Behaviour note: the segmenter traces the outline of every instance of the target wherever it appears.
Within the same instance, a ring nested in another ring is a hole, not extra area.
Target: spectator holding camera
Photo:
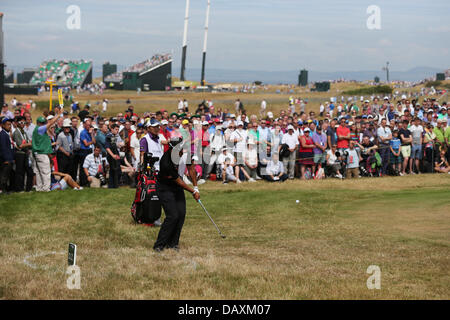
[[[90,186],[94,188],[98,188],[106,185],[106,180],[105,171],[108,164],[107,160],[102,156],[101,149],[100,145],[95,145],[94,152],[90,154],[85,158],[83,166],[84,171]]]
[[[342,179],[343,177],[341,173],[340,174],[341,165],[336,155],[337,149],[337,145],[333,144],[330,149],[326,152],[326,162],[327,170],[331,176]]]

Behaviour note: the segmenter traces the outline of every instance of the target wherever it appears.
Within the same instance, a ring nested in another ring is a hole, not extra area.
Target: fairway
[[[212,181],[200,186],[202,202],[227,238],[221,238],[200,206],[187,194],[187,215],[180,242],[180,251],[167,250],[161,253],[156,253],[151,249],[159,229],[134,225],[130,215],[130,207],[134,194],[134,189],[122,188],[117,190],[91,189],[8,195],[0,197],[0,269],[0,299],[450,299],[450,175],[421,175],[357,180],[288,181],[283,184],[261,182],[227,186]],[[66,286],[67,248],[69,241],[78,245],[77,263],[81,271],[81,290],[69,290]],[[381,290],[368,290],[366,283],[369,276],[366,271],[370,265],[378,265],[381,271]]]

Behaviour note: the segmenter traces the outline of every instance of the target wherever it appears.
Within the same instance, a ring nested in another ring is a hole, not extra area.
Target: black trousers
[[[66,173],[72,175],[73,171],[73,169],[74,157],[72,156],[70,157],[59,151],[57,153],[58,168],[59,172]]]
[[[80,156],[79,151],[74,151],[74,153],[72,165],[71,172],[70,174],[74,181],[77,181],[78,172],[79,168],[80,160]]]
[[[79,154],[79,179],[80,181],[79,182],[80,186],[86,186],[88,183],[88,181],[85,173],[83,167],[84,162],[85,158],[93,151],[90,149],[80,149]]]
[[[13,170],[12,171],[13,164],[9,162],[5,163],[0,163],[0,188],[3,192],[7,192],[12,191],[11,178],[12,178]]]
[[[172,187],[157,183],[157,192],[161,203],[165,213],[165,219],[159,232],[158,237],[154,245],[154,248],[165,248],[167,247],[172,248],[178,245],[183,225],[185,220],[186,210],[186,203],[184,191],[181,187]]]
[[[108,155],[107,160],[109,164],[109,171],[108,188],[117,188],[119,187],[121,172],[120,164],[120,160],[113,159],[112,157]]]
[[[32,168],[29,163],[29,155],[24,152],[16,152],[15,157],[15,161],[16,167],[14,179],[14,187],[16,192],[20,192],[25,190],[26,192],[31,191],[33,184],[33,179],[34,173]],[[27,179],[26,188],[25,187],[25,175]]]

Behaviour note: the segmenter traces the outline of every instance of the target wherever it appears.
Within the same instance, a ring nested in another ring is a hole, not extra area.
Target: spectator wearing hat
[[[420,161],[422,160],[422,156],[423,150],[422,152],[423,137],[424,129],[420,123],[420,119],[416,117],[413,124],[410,126],[409,130],[411,133],[412,139],[411,150],[411,154],[410,173],[415,174],[413,168],[413,164],[415,164],[417,170],[420,174]]]
[[[80,167],[79,171],[80,179],[80,185],[84,187],[87,183],[87,179],[85,175],[84,171],[82,167],[86,156],[92,153],[92,149],[96,142],[95,137],[94,129],[91,125],[91,120],[87,117],[85,117],[83,127],[84,125],[84,129],[80,133],[80,149],[79,153],[80,157]]]
[[[237,165],[239,166],[243,166],[244,162],[243,161],[243,155],[246,148],[248,135],[247,136],[247,132],[243,129],[244,125],[242,121],[237,121],[237,126],[236,130],[233,131],[230,136],[230,140],[234,145],[233,150]]]
[[[161,142],[160,133],[160,123],[155,119],[151,119],[147,124],[147,133],[140,141],[140,163],[144,164],[144,154],[151,153],[153,157],[158,157],[160,160],[164,153]],[[159,159],[154,165],[156,170],[159,171]]]
[[[289,153],[288,156],[283,157],[283,166],[286,171],[285,173],[288,174],[288,179],[294,179],[296,150],[299,144],[298,137],[294,133],[294,128],[291,124],[287,128],[287,133],[284,134],[282,138],[281,144],[278,149],[278,152],[280,152],[282,145],[287,144]]]
[[[61,110],[58,110],[57,115],[48,121],[42,116],[38,117],[37,122],[37,126],[33,132],[32,141],[32,150],[33,156],[34,172],[36,175],[36,191],[42,191],[46,192],[50,191],[51,181],[51,165],[49,156],[53,153],[52,145],[50,137],[50,129],[56,122],[60,116]]]
[[[265,175],[262,175],[264,179],[270,182],[278,182],[276,181],[282,182],[288,179],[288,175],[285,172],[285,170],[283,164],[279,159],[279,154],[277,153],[273,153],[271,159],[267,164],[266,168],[265,169]]]
[[[74,161],[73,146],[73,139],[71,135],[70,136],[71,120],[69,119],[64,119],[63,126],[63,130],[57,137],[56,141],[58,146],[57,151],[58,171],[64,173],[71,174],[73,170]]]
[[[24,129],[25,123],[25,117],[21,116],[16,118],[16,123],[17,127],[12,136],[15,146],[15,166],[14,185],[15,191],[19,192],[24,191],[25,178],[26,176],[26,186],[25,191],[31,191],[33,184],[33,178],[34,174],[31,165],[31,139],[27,133]]]
[[[257,144],[253,141],[249,141],[246,149],[244,153],[244,169],[249,177],[249,182],[253,182],[257,180],[262,179],[258,176],[257,172],[258,164],[258,157]]]
[[[403,120],[401,123],[400,121],[398,125],[399,127],[399,131],[398,131],[401,142],[401,152],[403,160],[401,175],[405,175],[406,174],[406,170],[408,167],[409,160],[411,156],[411,144],[412,140],[411,133],[408,129],[408,120]]]
[[[314,156],[314,172],[322,168],[326,161],[327,138],[327,135],[322,131],[322,127],[318,126],[313,134],[312,139],[314,143],[315,147],[313,150]]]
[[[14,143],[10,135],[12,123],[12,119],[5,117],[2,120],[2,129],[0,132],[0,190],[4,193],[8,193],[12,191],[12,185],[13,167],[15,156],[14,147]]]
[[[307,167],[310,167],[314,165],[314,160],[313,162],[314,157],[313,150],[315,147],[314,143],[311,137],[310,136],[310,128],[306,128],[302,131],[304,131],[304,136],[300,136],[300,140],[299,157],[300,158],[299,163],[301,166],[301,179],[306,180],[305,172]]]

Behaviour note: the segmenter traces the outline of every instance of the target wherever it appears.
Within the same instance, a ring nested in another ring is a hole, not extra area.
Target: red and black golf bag
[[[152,169],[148,172],[142,171],[138,173],[138,180],[135,197],[131,207],[131,214],[135,222],[139,224],[152,224],[161,217],[161,206],[156,190],[156,174]]]

